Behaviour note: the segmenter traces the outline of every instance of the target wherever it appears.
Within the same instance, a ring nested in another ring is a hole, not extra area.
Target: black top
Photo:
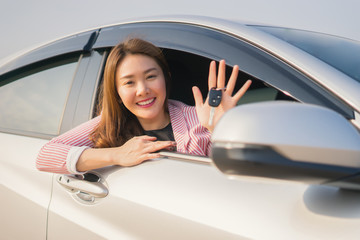
[[[161,129],[146,131],[144,130],[145,135],[152,136],[156,137],[158,141],[175,141],[171,124],[170,122],[165,128]]]

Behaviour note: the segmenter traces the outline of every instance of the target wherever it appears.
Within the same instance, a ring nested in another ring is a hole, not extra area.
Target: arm
[[[230,77],[225,91],[223,90],[221,103],[215,110],[214,119],[214,123],[210,126],[208,122],[209,117],[211,108],[208,103],[208,96],[206,99],[204,104],[203,102],[203,98],[201,93],[198,87],[193,87],[193,93],[195,101],[196,109],[201,125],[207,128],[211,132],[212,132],[216,124],[224,113],[234,107],[240,99],[245,93],[251,85],[251,80],[249,80],[232,96],[235,86],[238,74],[239,68],[236,64],[233,68],[232,73]],[[219,64],[219,71],[217,76],[216,73],[216,66],[214,61],[211,62],[209,70],[208,87],[209,91],[212,88],[225,88],[225,70],[226,66],[224,60],[221,60]]]
[[[100,117],[97,117],[55,138],[54,138],[42,147],[40,151],[36,160],[36,166],[39,170],[44,171],[65,174],[73,173],[77,173],[76,168],[76,163],[77,159],[82,152],[83,151],[88,148],[93,147],[93,144],[89,138],[89,135],[98,124],[100,120]]]
[[[95,148],[89,137],[91,133],[99,123],[101,117],[97,117],[53,139],[42,147],[39,153],[36,162],[38,170],[63,174],[75,173],[79,174],[85,171],[112,165],[129,166],[137,165],[146,160],[159,157],[159,154],[155,152],[165,148],[173,147],[175,143],[171,141],[156,141],[156,137],[144,136],[134,137],[120,147],[108,148]]]

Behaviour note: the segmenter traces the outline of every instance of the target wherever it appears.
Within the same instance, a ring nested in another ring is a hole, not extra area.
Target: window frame
[[[331,109],[339,113],[348,119],[354,119],[354,110],[339,98],[318,84],[305,74],[296,69],[277,57],[238,37],[215,29],[198,25],[172,22],[142,22],[113,26],[101,29],[100,33],[93,47],[95,49],[108,48],[112,47],[121,41],[129,37],[139,37],[149,41],[161,48],[170,49],[187,52],[218,61],[224,58],[229,66],[239,65],[240,70],[250,75],[283,92],[290,93],[292,97],[301,102],[323,106]],[[296,81],[285,81],[289,79]]]
[[[61,126],[60,133],[61,134],[89,120],[94,117],[93,114],[96,102],[97,91],[100,80],[101,82],[104,67],[108,52],[104,49],[97,51],[92,51],[86,54],[82,54],[82,60],[81,65],[79,65],[78,71],[76,76],[77,80],[74,84],[71,90],[68,103],[66,107],[66,111],[64,114],[64,118]]]
[[[65,54],[67,55],[58,56],[28,65],[24,67],[17,69],[1,76],[0,77],[0,81],[5,81],[9,78],[13,76],[17,76],[30,71],[33,69],[37,69],[41,66],[55,64],[63,60],[71,58],[77,58],[76,66],[73,77],[70,84],[64,106],[62,106],[62,113],[61,115],[57,134],[50,134],[42,133],[34,131],[30,131],[17,129],[5,128],[0,126],[0,132],[14,134],[23,136],[40,138],[45,139],[50,139],[58,135],[63,131],[61,131],[63,123],[66,121],[65,115],[69,115],[70,108],[69,106],[77,104],[73,99],[73,95],[75,95],[74,86],[78,85],[82,77],[78,70],[85,63],[81,60],[83,59],[83,54],[77,53]]]

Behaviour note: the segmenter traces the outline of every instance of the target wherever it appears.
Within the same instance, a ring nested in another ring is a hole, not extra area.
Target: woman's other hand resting
[[[168,150],[172,150],[176,147],[176,143],[172,141],[156,141],[156,137],[149,136],[143,135],[145,136],[140,136],[134,137],[126,142],[125,144],[119,147],[109,148],[90,148],[85,150],[81,155],[77,163],[76,167],[78,171],[82,172],[111,165],[126,166],[126,167],[131,166],[137,165],[147,160],[156,158],[160,157],[159,151],[164,149]]]

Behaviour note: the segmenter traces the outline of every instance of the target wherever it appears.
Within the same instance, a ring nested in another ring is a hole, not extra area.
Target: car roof
[[[177,23],[209,28],[230,35],[234,36],[267,52],[299,70],[330,91],[337,95],[360,113],[360,95],[356,93],[360,92],[360,84],[341,72],[303,51],[269,34],[248,25],[255,23],[234,21],[210,17],[183,15],[176,16],[163,16],[131,19],[115,24],[108,25],[86,30],[48,43],[38,48],[32,50],[8,62],[0,67],[0,76],[6,73],[17,69],[32,63],[57,56],[66,53],[82,51],[89,51],[93,48],[110,47],[115,45],[116,41],[110,44],[106,44],[97,39],[99,35],[101,36],[101,31],[115,27],[131,24],[152,23],[156,23],[160,24],[167,23]]]

